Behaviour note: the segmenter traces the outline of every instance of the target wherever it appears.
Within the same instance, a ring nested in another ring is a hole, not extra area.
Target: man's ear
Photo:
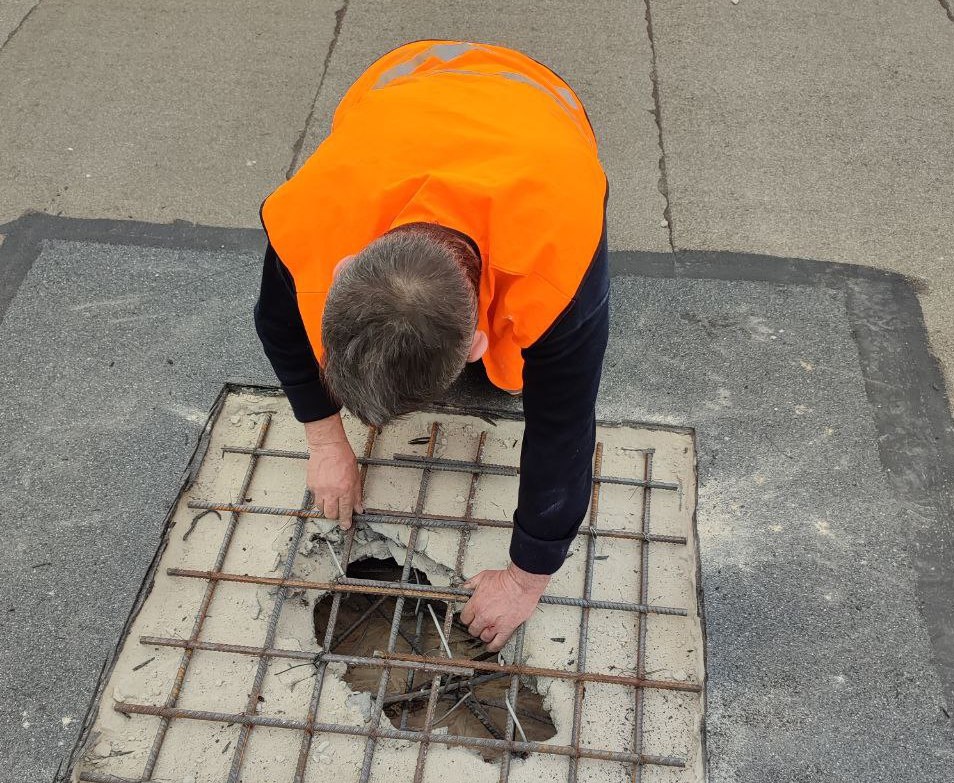
[[[356,256],[352,254],[341,259],[337,263],[333,269],[333,280],[336,279],[341,270]]]
[[[476,330],[474,335],[467,361],[471,363],[478,361],[485,353],[489,345],[489,341],[486,333],[480,330]]]

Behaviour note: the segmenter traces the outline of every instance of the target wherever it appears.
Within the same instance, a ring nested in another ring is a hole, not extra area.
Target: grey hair
[[[339,271],[328,293],[322,319],[323,365],[325,383],[333,396],[367,425],[380,426],[441,396],[461,372],[469,354],[477,321],[477,292],[461,260],[461,253],[473,254],[466,242],[439,226],[416,224],[389,232],[367,246]]]

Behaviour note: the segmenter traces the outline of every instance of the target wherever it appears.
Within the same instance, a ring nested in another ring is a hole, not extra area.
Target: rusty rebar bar
[[[316,719],[328,663],[322,660],[318,665],[307,717],[308,726],[305,730],[301,742],[293,783],[303,783],[314,734],[311,728]],[[326,652],[330,651],[342,599],[342,593],[334,593],[322,646]],[[353,524],[347,532],[345,538],[345,550],[341,556],[346,570],[349,565],[357,527]],[[376,427],[369,427],[364,450],[364,457],[370,457],[376,441],[377,431]],[[363,466],[360,470],[359,479],[362,496],[367,475],[367,467]]]
[[[513,521],[482,518],[463,518],[458,516],[434,514],[416,514],[409,512],[369,508],[363,513],[353,513],[352,517],[355,522],[363,524],[380,524],[413,526],[439,529],[446,528],[475,530],[480,527],[503,529],[513,529]],[[217,503],[199,500],[188,501],[189,508],[268,516],[301,517],[317,519],[325,519],[322,512],[316,509],[301,510],[292,508],[245,504]],[[576,534],[606,538],[641,541],[647,540],[642,532],[613,529],[587,529]],[[648,540],[654,542],[687,545],[687,537],[658,534],[651,534]]]
[[[415,629],[414,644],[410,645],[412,650],[416,652],[420,652],[420,642],[422,634],[423,622],[424,618],[419,605],[415,622]],[[403,730],[407,728],[407,723],[409,715],[409,702],[403,702],[401,710],[401,716],[399,728]],[[413,687],[415,676],[414,670],[408,670],[405,679],[405,691],[410,691]]]
[[[394,582],[348,578],[342,578],[334,582],[320,582],[308,580],[279,578],[175,568],[167,568],[167,575],[189,578],[235,582],[331,592],[389,595],[407,598],[430,598],[442,601],[461,601],[470,597],[473,591],[461,588],[420,585],[404,581]],[[539,603],[547,604],[676,616],[687,616],[687,610],[678,608],[610,601],[580,599],[563,596],[543,595]]]
[[[270,664],[271,656],[260,656],[244,713],[253,715],[257,713],[264,682]],[[240,776],[249,739],[254,726],[250,724],[242,727],[234,749],[227,783],[238,783]],[[267,623],[265,637],[262,647],[267,648],[273,647],[288,588],[281,585],[277,591],[272,610]],[[291,578],[305,526],[305,520],[299,517],[292,535],[283,568],[283,579]],[[312,500],[312,493],[306,489],[301,502],[303,508],[310,507]]]
[[[383,703],[386,695],[391,669],[386,665],[382,670],[378,690],[373,706],[370,724],[375,731],[379,730],[383,711]],[[387,652],[394,653],[396,646],[396,641],[400,627],[405,599],[405,595],[398,595],[395,601],[395,607],[388,641]],[[408,539],[405,560],[402,568],[401,583],[407,583],[414,558],[420,527],[412,527]],[[376,735],[369,734],[366,741],[363,761],[359,777],[359,783],[368,783],[376,744]],[[417,514],[423,513],[430,477],[430,470],[426,467],[422,472],[418,496],[415,508]],[[440,429],[439,423],[435,421],[431,425],[427,451],[427,456],[433,456]]]
[[[473,464],[464,461],[435,458],[428,458],[422,455],[414,455],[394,454],[393,458],[358,458],[358,464],[379,467],[390,467],[420,470],[426,465],[435,471],[450,472],[475,472],[468,467]],[[256,450],[246,447],[226,447],[221,448],[223,453],[254,454],[261,456],[296,459],[308,459],[308,452],[277,449],[262,449]],[[484,464],[478,472],[486,474],[508,476],[518,476],[518,468],[506,465]]]
[[[387,467],[420,469],[427,465],[431,470],[509,476],[519,476],[519,467],[501,464],[469,462],[461,460],[395,453],[392,459],[377,458],[369,459],[359,459],[359,464]],[[305,459],[309,456],[307,452],[273,449],[250,449],[246,447],[223,447],[222,452],[229,453],[254,454],[261,456],[298,459]],[[622,477],[607,476],[602,478],[602,483],[651,488],[676,492],[680,486],[676,483],[651,481],[648,485],[645,479],[634,479]]]
[[[598,515],[603,443],[598,441],[595,449],[593,471],[593,482],[588,527],[595,527]],[[581,740],[582,717],[585,694],[585,683],[578,679],[574,685],[574,698],[571,743],[572,747],[579,747]],[[581,611],[576,662],[577,673],[585,671],[588,641],[590,611],[589,607],[584,606]],[[596,538],[591,535],[587,537],[584,570],[584,579],[583,598],[587,601],[591,598],[596,547]],[[568,769],[568,783],[576,783],[579,770],[579,757],[572,757]]]
[[[504,664],[463,658],[443,659],[445,664],[449,666],[469,667],[475,671],[504,672],[521,676],[540,677],[629,686],[636,688],[643,688],[678,691],[697,693],[701,692],[701,686],[690,681],[672,680],[659,680],[626,675],[619,675],[597,672],[579,672],[517,664]],[[406,653],[399,654],[380,652],[379,657],[400,661],[432,662],[440,660]]]
[[[235,714],[119,702],[114,702],[114,709],[120,713],[158,716],[173,719],[189,719],[222,723],[297,730],[315,733],[330,733],[381,739],[391,739],[420,742],[428,735],[421,731],[388,729],[366,725],[361,726],[316,722],[310,724],[306,721],[258,715]],[[611,751],[583,746],[578,750],[569,746],[535,742],[521,742],[436,733],[432,733],[428,738],[429,742],[448,745],[509,751],[513,753],[537,753],[627,763],[676,767],[685,767],[685,761],[677,758],[644,754],[640,756],[627,751]]]
[[[456,664],[444,665],[440,659],[413,660],[409,661],[388,657],[351,655],[320,651],[316,652],[224,643],[193,641],[164,637],[142,636],[139,643],[150,646],[172,647],[251,656],[304,661],[314,664],[316,668],[323,664],[332,663],[342,663],[352,666],[378,668],[389,666],[395,668],[410,669],[426,672],[438,671],[457,675],[474,676],[473,668]]]
[[[506,697],[513,711],[516,708],[520,682],[520,676],[512,672],[510,684]],[[522,660],[525,634],[525,623],[520,625],[516,631],[514,650],[514,661]],[[509,776],[513,750],[502,754],[499,778],[500,783],[507,783]],[[504,735],[505,741],[512,741],[515,724],[514,715],[509,709]],[[579,748],[575,749],[578,755]],[[576,754],[570,758],[578,757]]]
[[[478,678],[472,678],[468,687],[471,698],[465,701],[465,706],[472,715],[476,718],[491,736],[497,739],[503,739],[503,735],[476,697],[474,689]],[[455,579],[458,585],[464,581],[463,566],[466,548],[469,543],[471,528],[461,530],[455,568]],[[464,512],[464,521],[473,521],[473,511],[479,480],[482,474],[475,470],[472,474]],[[483,464],[483,453],[488,435],[487,431],[482,431],[479,438],[474,462],[479,465]],[[452,626],[457,626],[469,635],[468,629],[457,619],[453,617]],[[487,651],[475,657],[479,660],[484,660],[490,653]],[[499,674],[486,676],[502,676]]]
[[[698,693],[702,690],[700,685],[689,681],[673,680],[660,680],[642,677],[594,672],[580,672],[531,666],[523,664],[504,664],[465,658],[436,658],[408,653],[394,653],[379,651],[372,656],[343,655],[323,652],[313,653],[295,650],[267,649],[251,646],[159,637],[142,637],[142,644],[184,648],[253,656],[264,655],[272,657],[321,662],[342,662],[350,665],[361,666],[406,668],[410,666],[423,670],[440,671],[470,677],[477,672],[489,672],[527,676],[600,683],[658,690],[666,690]]]
[[[441,695],[448,695],[469,687],[505,678],[509,676],[505,671],[480,675],[475,675],[463,680],[441,686],[438,690]],[[428,685],[415,690],[399,694],[391,694],[385,698],[385,706],[396,703],[416,701],[426,699],[429,695],[431,690]]]
[[[437,701],[440,691],[441,674],[437,673],[432,677],[425,713],[424,730],[428,737],[432,730]],[[462,528],[459,534],[457,554],[455,561],[455,577],[462,578],[463,561],[469,536],[469,528]],[[413,783],[421,783],[429,749],[429,742],[425,740],[419,745]],[[445,613],[443,630],[438,626],[437,630],[444,644],[449,636],[454,617],[454,602],[448,601],[445,605]],[[475,497],[479,475],[475,472],[472,476],[465,508],[465,521],[469,521]],[[486,432],[482,432],[479,438],[475,462],[480,463],[486,438]],[[428,605],[429,610],[433,616],[433,609]]]
[[[441,675],[437,672],[432,678],[426,708],[423,728],[426,736],[430,736],[434,721],[434,715],[439,694]],[[446,641],[450,634],[454,613],[453,601],[447,601],[445,605],[445,613],[443,629],[438,625],[432,606],[428,607],[448,656],[452,657]],[[429,742],[425,739],[419,744],[413,783],[421,783],[429,749]],[[468,532],[465,527],[459,534],[457,554],[455,565],[455,576],[461,574],[468,537]],[[466,506],[465,521],[470,514],[475,497],[478,476],[475,472],[471,479]],[[480,462],[486,437],[485,432],[479,437],[476,461]],[[428,457],[433,456],[433,449],[428,449]],[[419,503],[419,510],[423,512],[423,503]]]
[[[433,469],[455,470],[459,472],[478,472],[496,475],[519,476],[519,468],[505,465],[486,464],[441,458],[430,458],[418,455],[395,454],[393,459],[397,461],[414,463],[427,465]],[[680,486],[675,483],[659,482],[623,477],[605,476],[600,478],[600,483],[640,487],[647,487],[664,490],[677,491]]]
[[[644,731],[645,698],[641,690],[637,689],[635,693],[634,726],[634,751],[638,754],[643,749]],[[637,675],[645,675],[646,669],[645,655],[648,629],[645,616],[638,616]],[[640,544],[640,575],[639,596],[642,601],[648,594],[649,564],[649,545],[647,541]],[[647,486],[643,492],[643,506],[641,519],[642,529],[645,533],[650,527],[651,489]],[[651,480],[653,472],[653,453],[646,453],[644,465],[644,479]],[[641,783],[642,778],[641,766],[635,764],[632,774],[633,783]]]
[[[477,699],[474,689],[471,687],[468,689],[470,698],[465,700],[464,704],[475,718],[480,722],[488,733],[496,739],[500,740],[505,739],[501,731],[484,708],[484,703]]]
[[[421,783],[429,747],[429,738],[432,732],[441,674],[436,672],[432,679],[430,692],[426,709],[423,729],[426,737],[419,745],[413,783]],[[449,634],[453,613],[453,603],[447,602],[443,628],[443,634],[445,638]]]
[[[525,706],[519,706],[514,709],[518,716],[525,717],[537,722],[552,725],[552,721],[550,716],[539,711],[531,709]],[[507,709],[504,700],[499,698],[489,697],[481,695],[477,700],[480,705],[505,711]]]

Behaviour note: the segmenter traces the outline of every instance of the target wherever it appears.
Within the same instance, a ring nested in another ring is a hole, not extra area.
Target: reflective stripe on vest
[[[397,64],[383,72],[375,84],[375,88],[381,88],[398,78],[409,75],[417,68],[432,57],[447,62],[471,51],[481,48],[478,44],[462,43],[435,44],[405,61]]]
[[[438,43],[402,62],[392,66],[383,73],[374,85],[374,89],[380,89],[403,77],[409,76],[429,59],[435,59],[448,63],[471,51],[488,51],[486,47],[479,44],[463,43]],[[442,68],[428,71],[428,73],[439,73],[478,76],[479,77],[500,77],[523,83],[543,92],[550,97],[580,126],[579,118],[576,113],[582,108],[570,89],[563,87],[551,88],[521,73],[510,71],[498,71],[490,72],[461,69]]]

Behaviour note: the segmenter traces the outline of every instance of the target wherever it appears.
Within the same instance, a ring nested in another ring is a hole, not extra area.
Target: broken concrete
[[[261,458],[245,498],[236,497],[250,457],[221,451],[223,445],[251,447],[264,418],[273,411],[266,447],[301,450],[302,433],[282,397],[235,392],[226,398],[192,486],[179,498],[151,585],[106,684],[76,775],[92,771],[138,780],[160,724],[159,717],[115,712],[113,703],[164,704],[182,656],[180,648],[142,646],[140,635],[188,639],[207,582],[167,575],[166,568],[210,569],[226,525],[210,513],[192,525],[197,512],[186,505],[195,498],[291,508],[301,503],[305,462],[299,459]],[[686,608],[689,617],[649,615],[645,667],[650,678],[703,682],[702,634],[696,598],[696,552],[692,519],[695,502],[694,451],[688,433],[620,427],[601,427],[602,475],[633,476],[647,449],[654,449],[654,479],[677,484],[678,491],[652,491],[652,533],[688,536],[688,545],[651,543],[648,604]],[[408,442],[427,434],[433,419],[442,422],[435,456],[472,461],[480,431],[488,431],[483,462],[517,465],[522,422],[502,419],[492,425],[476,417],[442,412],[418,414],[383,430],[374,444],[374,456],[389,458],[396,453],[423,453],[424,446]],[[646,690],[643,753],[685,759],[685,769],[645,766],[644,780],[702,781],[701,725],[702,699],[697,693]],[[218,782],[227,774],[241,726],[201,720],[175,719],[171,723],[153,778]],[[258,663],[256,656],[196,650],[177,705],[185,709],[243,713]],[[275,600],[275,588],[219,581],[199,639],[237,645],[261,645]],[[229,573],[280,576],[298,522],[276,515],[242,514],[222,569]],[[587,683],[580,740],[584,747],[628,751],[633,747],[634,689],[619,685]],[[527,625],[524,659],[528,665],[573,670],[578,653],[579,608],[542,604]],[[625,611],[591,610],[586,671],[629,674],[636,669],[637,615]],[[592,598],[607,601],[637,601],[640,563],[639,541],[598,538]],[[257,714],[301,721],[307,713],[315,672],[311,665],[292,668],[293,661],[273,658],[264,680]],[[297,762],[302,731],[257,726],[250,734],[242,780],[274,780]],[[305,781],[357,779],[365,737],[322,733],[314,739]],[[341,534],[329,521],[305,520],[292,572],[295,580],[330,581],[339,573],[323,539],[335,544]],[[319,705],[318,720],[360,727],[369,719],[369,698],[346,684],[344,664],[330,663]],[[320,653],[310,616],[321,591],[288,591],[278,622],[275,645],[282,649]],[[417,499],[420,469],[370,468],[364,497],[367,507],[408,511]],[[499,770],[471,749],[433,743],[430,747],[425,779],[497,780]],[[435,586],[452,584],[459,534],[456,529],[422,530],[413,562]],[[639,530],[642,522],[642,489],[607,484],[601,488],[598,523],[601,528]],[[540,678],[534,683],[558,730],[551,743],[569,745],[573,714],[573,681]],[[390,556],[404,562],[407,528],[375,523],[358,531],[351,558]],[[426,498],[426,513],[462,515],[471,474],[434,471]],[[482,527],[473,532],[464,560],[464,575],[506,564],[508,530]],[[371,779],[410,779],[418,756],[417,742],[378,739]],[[516,477],[484,475],[479,481],[473,516],[508,520],[515,500]],[[567,757],[533,754],[512,762],[510,780],[527,781],[567,776]],[[582,536],[548,591],[552,595],[582,596],[585,542]],[[619,763],[581,760],[579,780],[628,781],[631,769]],[[367,434],[360,423],[348,419],[345,426],[359,454]],[[500,654],[503,661],[514,660],[512,643]]]

